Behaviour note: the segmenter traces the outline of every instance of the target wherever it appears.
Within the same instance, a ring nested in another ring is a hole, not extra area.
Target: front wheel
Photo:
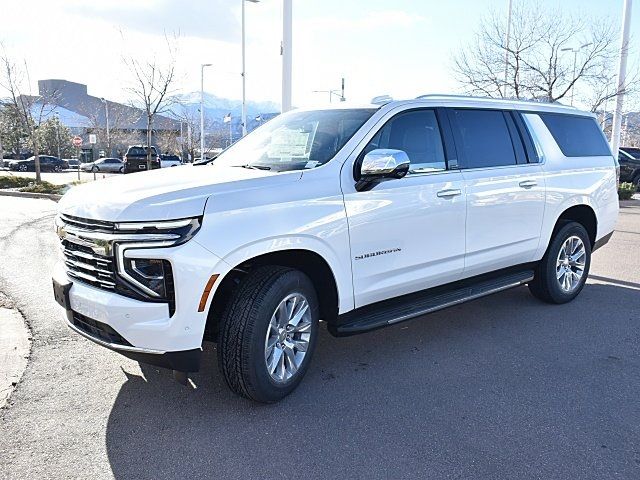
[[[94,165],[91,169],[91,172],[94,173],[98,172],[99,170],[99,168],[98,167]]]
[[[568,222],[561,227],[552,239],[546,253],[536,269],[534,280],[529,283],[529,289],[534,296],[548,303],[561,304],[573,300],[580,292],[584,286],[589,272],[591,257],[591,243],[585,228],[577,222]]]
[[[241,283],[222,316],[218,345],[218,359],[219,367],[230,389],[240,395],[258,402],[269,403],[278,401],[293,391],[301,381],[310,363],[318,335],[319,306],[315,290],[309,278],[302,272],[284,267],[269,266],[256,269]]]

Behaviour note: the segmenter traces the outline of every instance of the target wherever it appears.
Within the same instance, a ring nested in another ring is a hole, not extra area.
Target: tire
[[[301,272],[290,268],[275,266],[257,267],[239,286],[222,316],[218,345],[218,362],[220,370],[229,388],[237,394],[257,402],[272,403],[280,400],[292,392],[299,384],[307,370],[314,350],[318,333],[319,306],[315,290],[309,278]],[[303,310],[305,315],[296,328],[303,330],[308,334],[283,329],[279,332],[273,327],[277,321],[276,315],[280,312],[279,306],[284,303],[286,311],[291,306],[294,314],[301,311],[302,299],[306,299],[308,308]],[[292,373],[285,366],[292,366],[291,358],[297,358],[302,354],[294,374],[287,378],[286,373]],[[303,343],[306,337],[306,351],[291,347],[292,342]],[[267,361],[274,365],[283,366],[270,373]],[[274,345],[270,351],[267,343]],[[268,350],[274,354],[267,356]],[[277,378],[282,373],[284,378]],[[289,342],[289,335],[293,336]],[[274,362],[277,357],[280,361]]]
[[[99,168],[98,167],[94,165],[91,169],[91,172],[94,173],[98,172],[99,170]]]
[[[27,172],[28,170],[28,166],[26,165],[19,165],[18,170],[21,172]]]
[[[561,226],[552,238],[546,253],[536,268],[534,280],[528,284],[532,294],[537,298],[548,303],[561,304],[571,301],[581,292],[588,276],[591,258],[591,242],[587,232],[583,226],[576,222],[568,222]],[[580,244],[584,250],[584,255],[579,258]],[[568,250],[573,252],[567,257],[563,254]],[[581,269],[582,274],[576,279]]]
[[[118,172],[122,174],[124,170],[124,167],[120,167],[118,171]]]
[[[56,164],[53,168],[54,172],[58,173],[62,171],[62,170],[61,166],[57,165]]]

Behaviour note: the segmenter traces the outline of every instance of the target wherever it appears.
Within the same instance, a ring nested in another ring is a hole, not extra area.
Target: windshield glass
[[[211,165],[236,166],[277,171],[297,170],[314,168],[327,163],[374,113],[376,109],[340,109],[332,110],[293,112],[278,116],[220,154]]]

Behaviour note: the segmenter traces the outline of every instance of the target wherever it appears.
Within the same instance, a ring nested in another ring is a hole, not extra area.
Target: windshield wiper
[[[262,165],[258,165],[247,164],[243,165],[240,165],[240,167],[248,169],[267,170],[271,170],[271,168],[270,166]]]

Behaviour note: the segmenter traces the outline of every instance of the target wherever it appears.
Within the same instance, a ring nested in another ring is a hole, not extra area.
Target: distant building
[[[40,115],[42,120],[57,116],[64,125],[75,135],[82,137],[84,142],[80,153],[83,160],[97,159],[100,155],[113,156],[122,156],[129,145],[146,143],[146,120],[144,110],[127,105],[103,99],[88,94],[86,85],[59,79],[38,80],[39,97],[34,98],[33,115]],[[180,122],[162,115],[156,115],[154,119],[152,143],[155,143],[156,136],[161,133],[180,135]],[[96,135],[97,144],[89,144],[90,134]],[[107,110],[109,121],[109,138],[107,138]]]

